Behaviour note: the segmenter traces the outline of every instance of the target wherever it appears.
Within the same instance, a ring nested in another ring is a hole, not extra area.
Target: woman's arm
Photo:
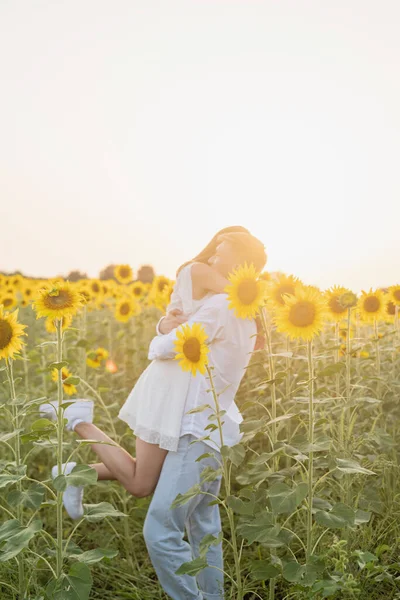
[[[212,291],[218,293],[223,293],[225,288],[229,283],[229,281],[215,270],[209,266],[203,263],[193,263],[191,270],[193,292],[200,295],[202,291]]]

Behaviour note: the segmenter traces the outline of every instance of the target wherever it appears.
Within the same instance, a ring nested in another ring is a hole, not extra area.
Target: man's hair
[[[267,255],[264,246],[260,240],[248,232],[229,232],[219,235],[218,242],[224,241],[225,240],[231,243],[238,256],[238,261],[242,265],[245,261],[249,266],[252,262],[257,272],[261,272],[265,266],[267,259]]]

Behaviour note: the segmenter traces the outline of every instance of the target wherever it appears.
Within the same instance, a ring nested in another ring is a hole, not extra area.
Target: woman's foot
[[[83,486],[77,486],[69,485],[63,494],[63,503],[67,513],[73,519],[78,519],[82,517],[84,513],[83,504]],[[62,471],[64,475],[68,475],[76,465],[76,462],[70,462],[62,464]],[[56,465],[52,467],[51,475],[53,479],[58,476],[58,466]]]
[[[64,417],[68,419],[66,426],[67,430],[73,431],[76,425],[81,422],[86,422],[93,423],[93,414],[94,404],[92,400],[79,399],[75,401],[64,410]],[[39,408],[40,414],[43,417],[57,421],[58,400],[47,403],[41,404]]]

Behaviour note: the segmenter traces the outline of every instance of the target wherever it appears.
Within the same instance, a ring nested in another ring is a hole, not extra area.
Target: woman
[[[132,457],[92,423],[93,415],[93,402],[82,400],[76,402],[65,410],[64,415],[68,420],[67,428],[75,431],[84,439],[94,439],[115,445],[91,444],[93,449],[103,462],[89,465],[97,471],[99,480],[118,480],[134,496],[143,497],[152,493],[156,486],[166,454],[177,447],[187,391],[191,375],[182,371],[176,360],[152,361],[142,374],[117,416],[129,424],[136,436],[136,458]],[[264,267],[266,257],[263,245],[243,227],[228,227],[218,232],[202,252],[193,259],[185,263],[178,269],[176,282],[164,324],[169,330],[183,322],[212,294],[222,292],[228,282],[225,275],[240,264],[253,262],[259,271]],[[69,486],[64,494],[64,504],[69,515],[74,519],[83,515],[83,487]],[[41,405],[41,414],[56,419],[57,402]],[[65,475],[70,472],[77,463],[70,462],[65,465]],[[57,465],[52,468],[52,477],[57,476]]]

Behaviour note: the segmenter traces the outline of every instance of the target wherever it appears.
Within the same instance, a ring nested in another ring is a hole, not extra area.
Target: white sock
[[[82,517],[84,513],[83,504],[83,486],[72,486],[68,486],[63,494],[63,504],[69,516],[73,519],[78,519]],[[68,475],[76,465],[76,462],[68,462],[67,464],[63,463],[63,471],[65,475]],[[56,477],[58,472],[56,464],[52,469],[52,478]]]

